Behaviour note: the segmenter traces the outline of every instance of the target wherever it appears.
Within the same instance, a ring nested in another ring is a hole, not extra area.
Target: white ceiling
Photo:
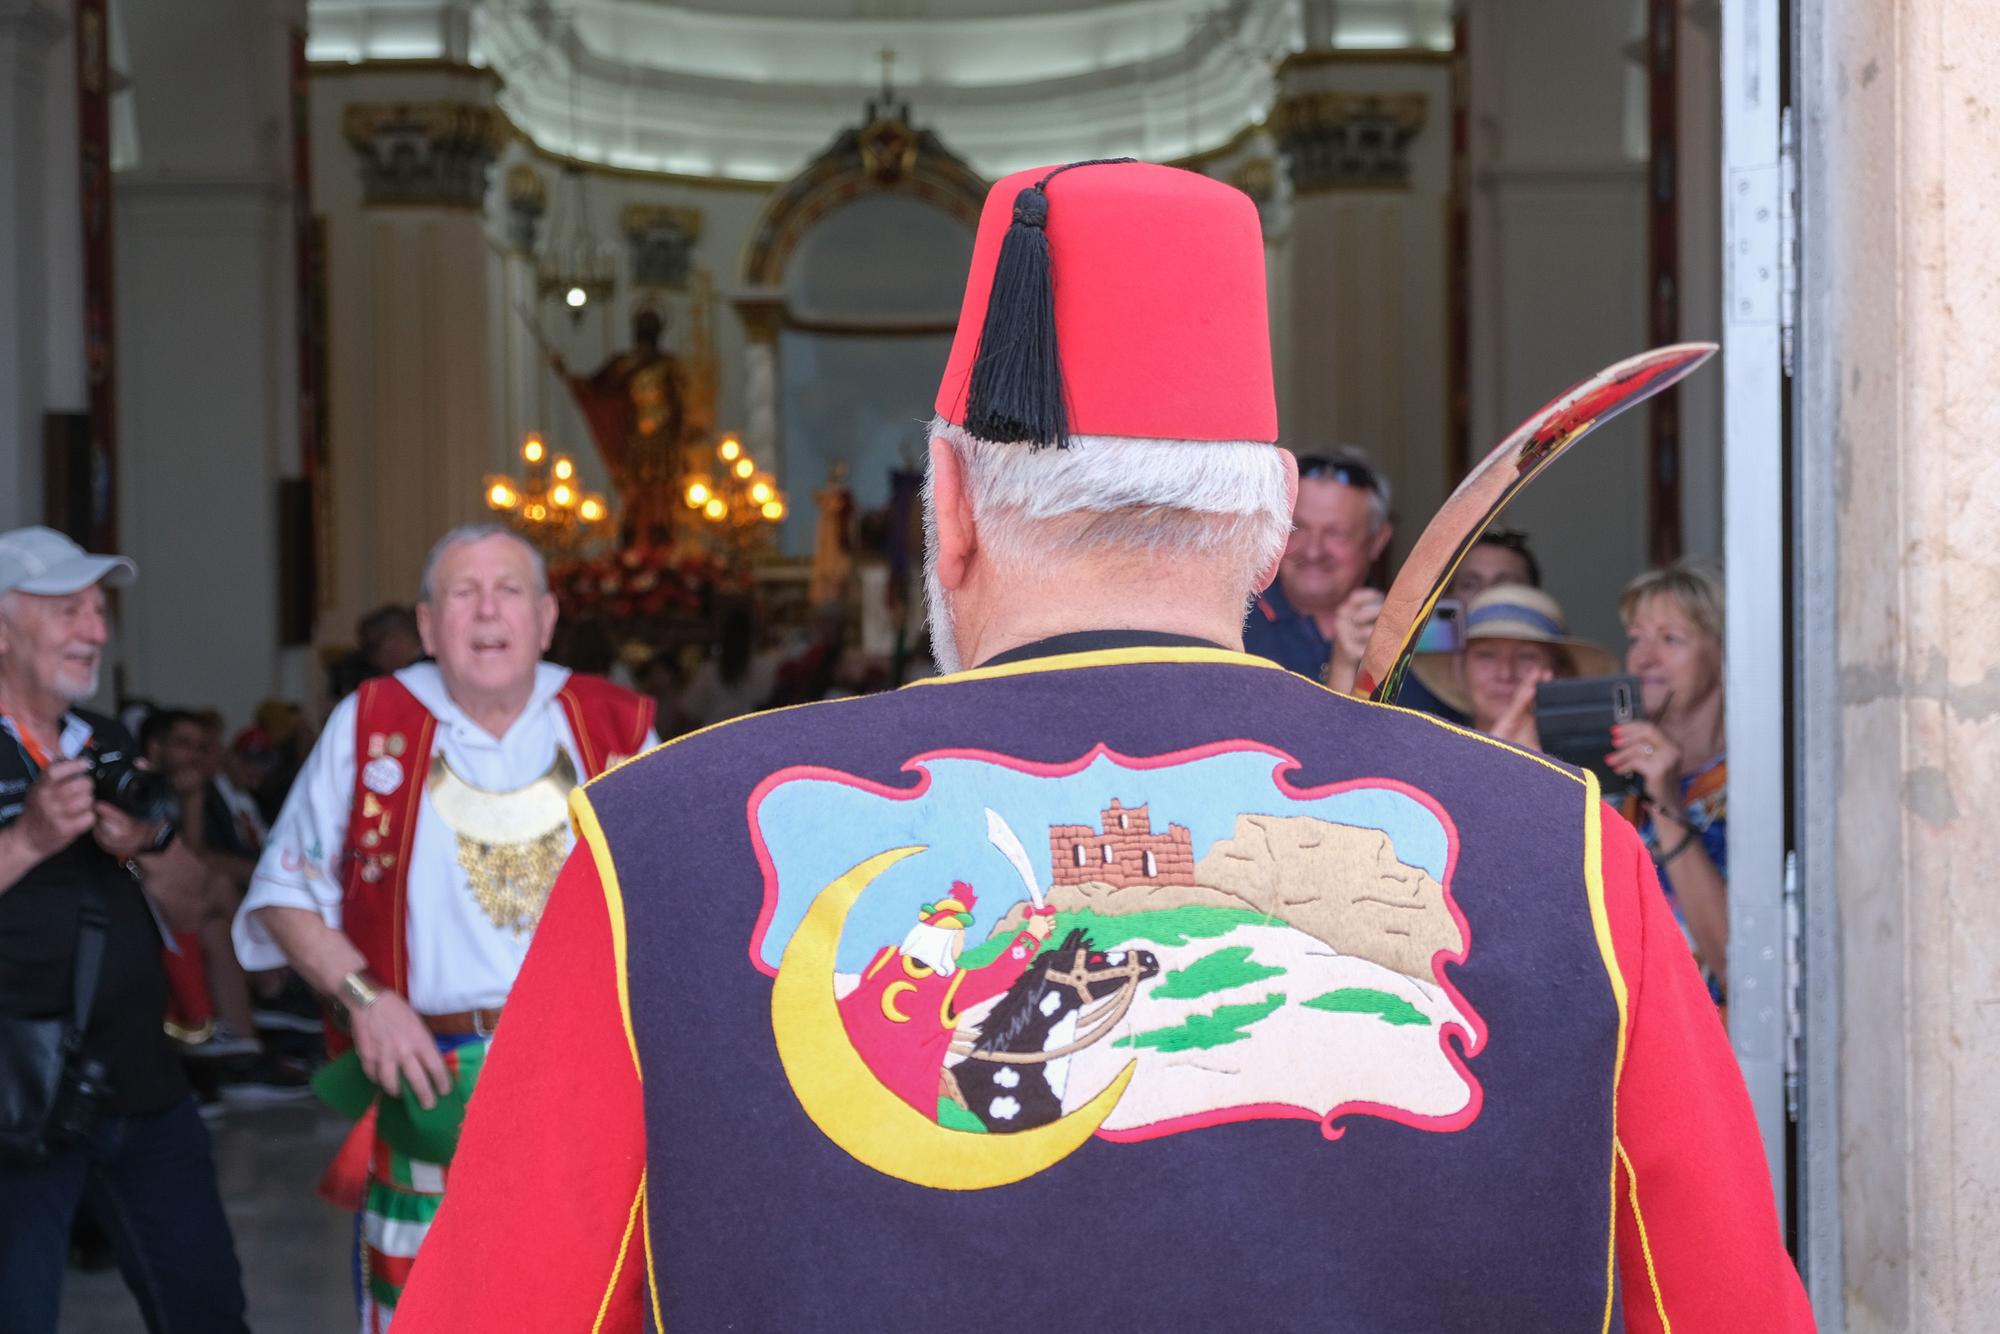
[[[312,0],[308,54],[315,60],[445,57],[490,66],[506,80],[501,102],[516,122],[542,146],[614,165],[753,180],[786,180],[859,115],[882,83],[884,47],[892,49],[894,87],[912,103],[914,117],[989,177],[1044,162],[1117,154],[1165,160],[1219,145],[1263,117],[1271,101],[1271,66],[1302,43],[1307,5],[1334,19],[1334,45],[1359,48],[1448,47],[1451,0],[1169,0],[536,0]]]

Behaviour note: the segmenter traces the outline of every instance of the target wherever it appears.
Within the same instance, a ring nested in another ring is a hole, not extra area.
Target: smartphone
[[[1612,727],[1639,719],[1641,699],[1639,678],[1630,674],[1553,680],[1539,685],[1536,694],[1536,722],[1544,753],[1595,773],[1607,797],[1622,793],[1630,780],[1606,768],[1603,758],[1614,749]]]
[[[1464,604],[1457,599],[1441,599],[1436,604],[1432,614],[1423,627],[1414,650],[1418,653],[1451,653],[1460,651],[1463,646],[1463,626]]]

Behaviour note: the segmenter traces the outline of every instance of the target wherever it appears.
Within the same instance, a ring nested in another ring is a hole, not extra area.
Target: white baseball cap
[[[0,534],[0,594],[13,591],[46,596],[64,596],[102,582],[112,587],[130,586],[137,577],[136,563],[123,556],[90,554],[61,533],[43,526],[30,526]]]

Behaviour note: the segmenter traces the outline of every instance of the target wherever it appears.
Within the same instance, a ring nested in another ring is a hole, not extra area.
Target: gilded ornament
[[[433,756],[426,785],[433,809],[457,837],[457,855],[474,899],[491,922],[519,937],[533,930],[569,849],[568,796],[578,784],[576,770],[567,753],[559,747],[548,771],[528,784],[512,791],[494,791],[474,786],[455,773],[441,752]]]

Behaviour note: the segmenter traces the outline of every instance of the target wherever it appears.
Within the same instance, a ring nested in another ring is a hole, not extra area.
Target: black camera
[[[91,762],[95,800],[111,805],[143,824],[152,825],[174,820],[178,814],[178,801],[166,779],[161,773],[137,767],[132,758],[120,750],[91,748],[84,753]]]

